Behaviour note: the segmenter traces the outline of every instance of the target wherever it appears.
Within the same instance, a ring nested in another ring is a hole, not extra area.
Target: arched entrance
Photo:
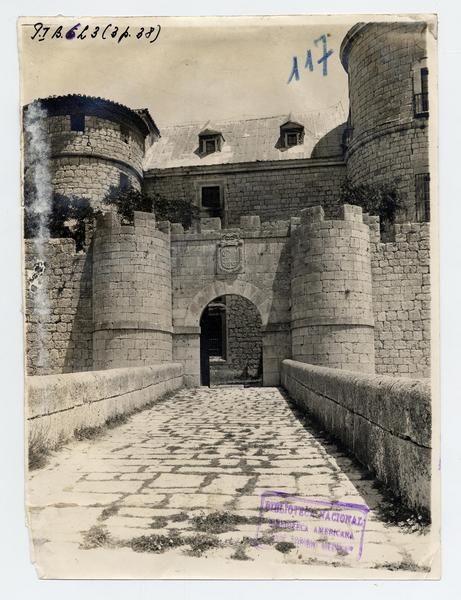
[[[248,385],[262,385],[263,379],[263,334],[262,319],[258,309],[253,302],[242,296],[233,294],[227,294],[215,298],[205,306],[200,319],[200,384],[208,386],[239,384]]]
[[[201,329],[200,325],[202,316],[207,306],[216,299],[228,295],[233,295],[243,297],[255,306],[261,318],[262,326],[262,363],[263,386],[280,385],[280,364],[282,360],[291,356],[291,340],[289,322],[279,320],[279,307],[274,307],[274,298],[271,292],[242,279],[215,279],[196,293],[187,303],[187,307],[183,316],[179,314],[175,319],[173,344],[174,360],[184,363],[184,381],[186,386],[199,386],[201,382],[201,356],[200,347]]]

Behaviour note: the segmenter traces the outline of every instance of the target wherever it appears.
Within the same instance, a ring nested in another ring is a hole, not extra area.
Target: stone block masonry
[[[172,353],[171,333],[172,335],[170,240],[169,235],[156,228],[154,214],[135,212],[133,225],[123,225],[115,214],[109,213],[99,219],[94,239],[93,293],[94,297],[94,331],[93,335],[94,365],[96,369],[138,366],[171,361]]]
[[[279,384],[279,364],[291,353],[289,324],[290,320],[290,264],[291,260],[289,242],[290,227],[288,221],[275,223],[270,226],[259,224],[259,220],[255,220],[255,228],[237,228],[222,231],[218,228],[212,231],[178,233],[171,236],[172,276],[173,293],[174,359],[184,361],[186,385],[200,385],[199,347],[200,319],[204,308],[215,298],[229,295],[242,297],[254,305],[259,314],[262,326],[263,338],[263,385]],[[230,232],[242,241],[242,263],[239,272],[228,274],[217,274],[217,249],[223,235]],[[173,225],[175,231],[180,229]]]
[[[292,353],[293,358],[302,362],[366,372],[374,372],[374,349],[371,269],[369,247],[369,227],[363,222],[361,207],[345,205],[341,208],[343,219],[325,220],[322,207],[306,208],[301,213],[301,223],[293,235],[292,252],[291,307]]]
[[[397,216],[399,222],[417,221],[415,193],[415,175],[429,172],[428,133],[428,114],[419,114],[416,109],[418,104],[415,95],[421,85],[419,79],[422,62],[427,55],[426,37],[428,30],[427,22],[415,21],[410,23],[395,22],[358,24],[346,36],[341,49],[341,58],[349,78],[350,117],[349,122],[350,139],[346,153],[347,176],[354,185],[393,184],[399,192],[402,204]]]
[[[262,328],[261,317],[257,309],[251,302],[240,296],[227,295],[225,299],[226,311],[226,321],[225,341],[226,349],[224,359],[215,360],[210,363],[210,380],[212,385],[261,379],[262,372]]]
[[[299,406],[317,419],[328,432],[340,440],[348,450],[380,480],[409,506],[426,514],[430,513],[431,499],[431,407],[430,385],[425,382],[391,377],[355,373],[305,364],[287,359],[282,366],[282,384]]]
[[[376,372],[407,377],[430,377],[431,300],[430,277],[430,227],[428,223],[397,224],[394,231],[395,241],[387,243],[380,243],[378,229],[379,225],[375,218],[375,225],[372,229],[371,261],[373,284],[373,308],[375,320],[375,338]]]
[[[73,240],[49,240],[44,266],[34,260],[33,242],[26,242],[26,322],[28,374],[36,375],[143,365],[174,360],[183,362],[187,385],[199,385],[199,353],[200,317],[207,304],[219,296],[230,295],[249,301],[260,317],[263,349],[263,378],[265,385],[278,385],[280,362],[286,358],[338,368],[411,377],[429,376],[430,344],[429,226],[425,224],[404,224],[395,226],[395,242],[381,243],[377,218],[362,215],[359,207],[343,206],[341,219],[325,220],[321,206],[304,209],[301,219],[261,223],[257,218],[243,217],[241,228],[183,232],[177,225],[157,227],[152,213],[135,213],[134,225],[123,225],[115,214],[108,214],[98,223],[92,246],[84,253],[76,254]],[[221,274],[217,272],[217,252],[223,239],[229,232],[241,241],[242,263],[237,273]],[[232,356],[244,357],[241,326],[229,342]],[[48,309],[43,315],[35,304],[35,287],[43,286],[47,291]],[[231,345],[239,338],[237,350]]]
[[[50,449],[58,443],[70,438],[79,428],[90,428],[103,426],[110,419],[133,411],[157,400],[164,394],[179,389],[183,384],[183,376],[182,365],[175,363],[167,363],[162,365],[67,374],[38,377],[28,377],[26,382],[28,435],[30,441]]]
[[[259,215],[262,221],[287,219],[298,214],[302,208],[321,204],[328,215],[336,214],[341,183],[344,181],[346,172],[345,165],[341,160],[330,161],[312,159],[304,162],[292,161],[292,165],[276,163],[251,163],[240,165],[220,165],[218,169],[199,169],[189,170],[185,168],[166,169],[159,171],[148,171],[145,175],[144,188],[170,200],[184,200],[200,206],[201,197],[200,192],[202,186],[220,185],[225,216],[223,226],[239,226],[240,216]]]
[[[112,121],[94,116],[85,116],[84,131],[71,131],[71,118],[68,114],[48,117],[49,136],[52,152],[52,176],[54,191],[68,197],[73,195],[90,199],[94,206],[98,207],[111,188],[119,186],[121,173],[127,177],[128,184],[140,190],[142,177],[142,160],[144,152],[144,139],[140,132],[133,128],[123,138],[120,125]]]
[[[94,207],[100,207],[103,199],[107,196],[111,189],[120,185],[120,174],[122,173],[127,176],[129,184],[136,189],[140,190],[140,181],[122,165],[118,165],[103,158],[96,159],[83,156],[67,156],[60,158],[56,158],[53,162],[52,180],[55,191],[67,197],[75,196],[79,198],[88,198]]]
[[[42,375],[91,370],[93,365],[92,332],[93,328],[92,265],[92,253],[76,253],[74,240],[68,239],[51,239],[45,246],[45,259],[44,264],[37,261],[34,244],[32,240],[26,240],[24,247],[26,363],[27,372],[31,375]]]
[[[145,149],[145,140],[152,142],[158,134],[156,127],[147,111],[135,111],[116,103],[98,98],[74,94],[69,96],[50,97],[37,101],[48,114],[47,122],[48,138],[51,154],[50,167],[54,191],[67,197],[72,196],[88,198],[94,207],[98,207],[111,188],[130,185],[140,190],[143,177],[143,161]]]

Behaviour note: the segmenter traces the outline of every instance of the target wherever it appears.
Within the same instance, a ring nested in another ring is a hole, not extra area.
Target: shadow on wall
[[[345,131],[347,127],[347,123],[342,123],[342,124],[333,129],[321,138],[314,147],[310,158],[335,158],[333,157],[343,158],[344,150],[343,142]]]
[[[74,315],[61,315],[61,320],[66,319],[62,325],[71,328],[71,331],[64,361],[63,370],[64,373],[84,371],[88,371],[93,369],[93,329],[92,298],[92,260],[93,252],[92,243],[85,253],[84,264],[81,277],[77,279],[71,278],[73,284],[71,302],[77,301]],[[75,260],[81,260],[80,256],[76,255]],[[66,322],[68,316],[70,322]]]

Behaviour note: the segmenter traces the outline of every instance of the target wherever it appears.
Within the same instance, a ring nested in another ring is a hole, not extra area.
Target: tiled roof
[[[321,158],[342,156],[341,141],[347,115],[341,103],[333,107],[320,111],[281,115],[270,117],[244,119],[236,121],[218,121],[180,125],[160,128],[161,138],[148,149],[145,157],[144,170],[189,166],[227,164],[260,161],[273,161],[316,157]],[[304,135],[303,144],[287,148],[280,147],[280,126],[288,120],[294,120],[304,126]],[[206,128],[221,132],[225,140],[220,151],[205,155],[199,153],[199,133]]]

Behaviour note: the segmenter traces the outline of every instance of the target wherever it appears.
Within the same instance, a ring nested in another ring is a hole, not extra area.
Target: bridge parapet
[[[431,397],[429,381],[357,373],[307,364],[285,359],[282,364],[282,384],[299,406],[313,415],[323,428],[338,439],[346,448],[398,497],[408,506],[425,514],[430,514],[431,498]]]

